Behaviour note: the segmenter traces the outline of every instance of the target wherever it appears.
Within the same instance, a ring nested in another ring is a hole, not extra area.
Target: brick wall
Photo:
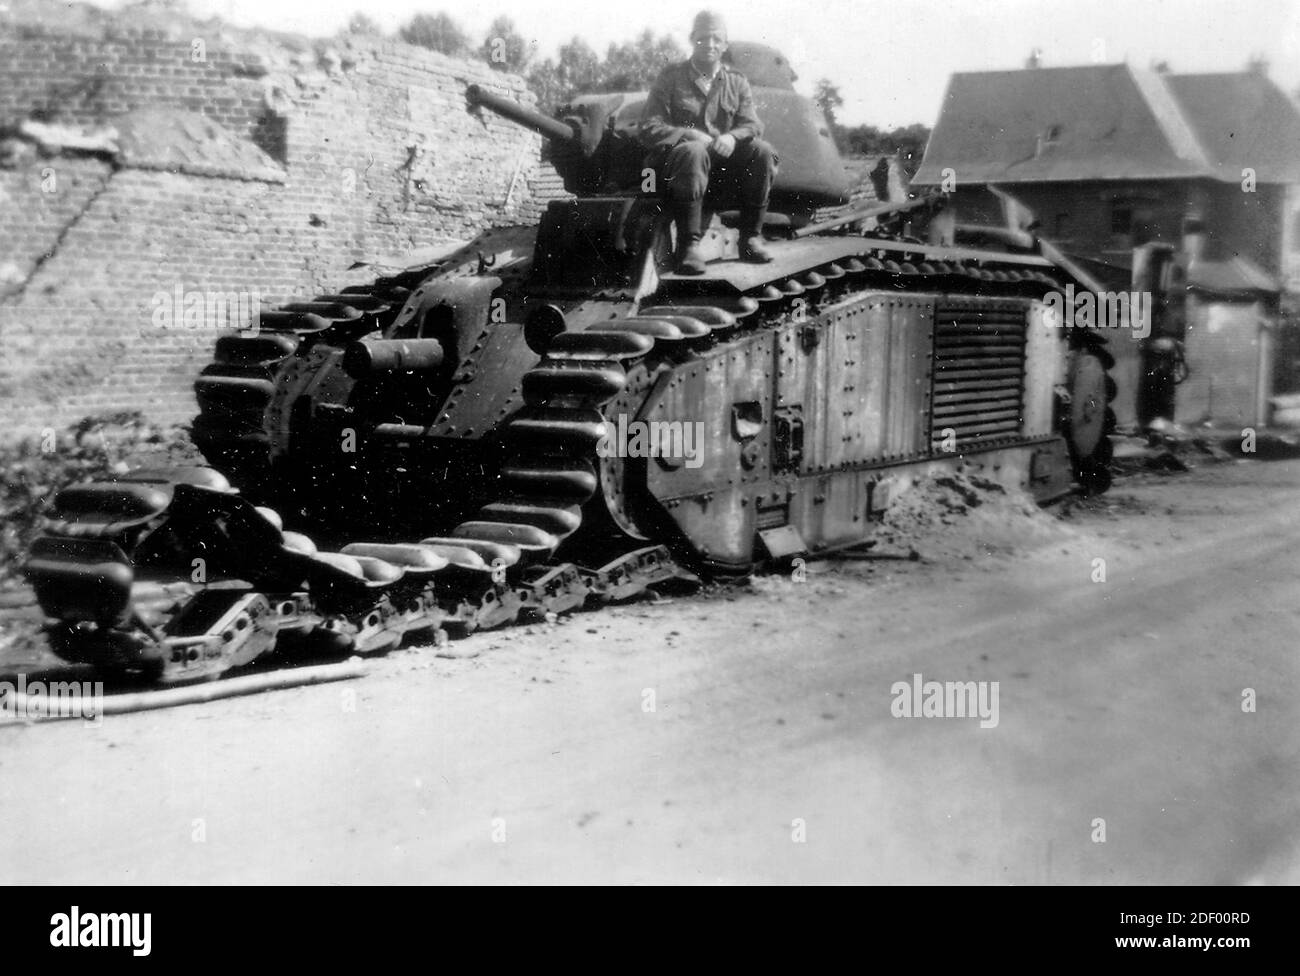
[[[187,109],[204,114],[243,136],[250,136],[257,130],[264,111],[264,87],[276,64],[267,55],[247,50],[248,42],[234,35],[197,36],[186,40],[183,31],[136,28],[120,32],[108,30],[99,37],[74,35],[37,23],[9,25],[0,39],[0,120],[9,121],[16,115],[89,125],[146,105]],[[193,47],[195,39],[204,43],[201,51]]]
[[[131,153],[53,151],[13,138],[0,160],[0,413],[3,439],[74,421],[89,412],[142,408],[155,421],[183,421],[195,412],[191,385],[220,331],[154,328],[151,300],[160,291],[256,292],[263,303],[305,298],[360,279],[350,265],[476,234],[483,227],[533,221],[555,181],[539,164],[540,138],[490,114],[468,112],[463,94],[468,83],[487,84],[531,103],[521,81],[486,67],[393,42],[316,42],[174,21],[161,28],[102,17],[74,28],[0,16],[0,128],[10,133],[27,118],[78,129],[123,123],[146,110],[174,109],[173,129],[193,129],[186,118],[214,124],[262,160],[258,167],[199,158],[221,142],[186,143],[169,173]]]

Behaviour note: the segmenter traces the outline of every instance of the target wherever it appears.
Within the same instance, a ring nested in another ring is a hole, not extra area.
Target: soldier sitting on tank
[[[759,138],[763,128],[755,112],[751,88],[744,76],[720,60],[727,47],[727,31],[720,15],[705,10],[695,18],[691,34],[693,53],[689,60],[664,68],[649,94],[640,129],[641,141],[651,152],[647,162],[661,177],[678,233],[677,272],[694,276],[705,273],[704,255],[700,247],[704,198],[710,184],[722,182],[738,196],[741,214],[739,251],[742,260],[763,264],[773,260],[763,242],[763,223],[778,159],[773,147]]]

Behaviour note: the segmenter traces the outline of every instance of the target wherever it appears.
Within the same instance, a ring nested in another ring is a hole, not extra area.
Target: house
[[[1108,64],[954,74],[913,186],[948,190],[961,225],[1002,224],[1009,210],[988,189],[1021,204],[1022,221],[1117,290],[1131,288],[1135,247],[1169,244],[1177,254],[1181,315],[1174,337],[1182,341],[1190,376],[1177,393],[1175,420],[1264,424],[1272,390],[1299,387],[1300,273],[1300,112],[1258,66],[1245,72],[1183,75]],[[1144,357],[1136,342],[1118,347],[1120,396],[1114,405],[1121,424],[1138,419]]]

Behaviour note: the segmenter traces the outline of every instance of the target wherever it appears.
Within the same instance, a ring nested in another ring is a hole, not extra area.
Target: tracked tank
[[[467,90],[467,112],[495,112],[541,133],[573,199],[551,202],[538,226],[492,229],[433,264],[264,313],[253,332],[222,337],[195,387],[199,408],[192,435],[211,467],[145,470],[61,491],[27,564],[56,654],[168,683],[210,678],[278,649],[370,653],[390,648],[414,632],[469,631],[630,597],[659,584],[750,572],[757,564],[857,545],[912,480],[958,466],[1048,500],[1076,488],[1099,492],[1109,484],[1111,359],[1098,332],[1054,328],[1041,301],[1046,292],[1090,287],[1086,275],[1031,248],[985,250],[921,243],[932,200],[891,201],[818,222],[817,210],[847,203],[846,173],[818,109],[794,91],[788,65],[769,47],[732,46],[782,163],[772,194],[769,265],[741,264],[726,200],[708,200],[707,274],[689,278],[672,274],[673,232],[636,138],[644,93],[582,95],[550,117],[475,86]]]

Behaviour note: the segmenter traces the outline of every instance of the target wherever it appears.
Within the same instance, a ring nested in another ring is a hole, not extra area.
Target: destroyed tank
[[[753,85],[757,109],[781,158],[771,201],[770,265],[737,262],[737,233],[725,200],[708,200],[707,274],[689,278],[672,274],[673,227],[646,176],[636,133],[645,94],[586,94],[548,116],[474,86],[467,89],[468,112],[493,112],[540,132],[572,198],[551,202],[538,226],[492,229],[434,263],[264,313],[251,333],[222,336],[195,386],[199,409],[192,436],[211,467],[143,470],[61,491],[27,564],[56,654],[167,683],[212,677],[277,649],[374,653],[415,632],[468,631],[632,597],[652,586],[751,572],[755,566],[861,545],[893,501],[916,479],[958,467],[1049,500],[1075,488],[1106,489],[1113,362],[1097,333],[1051,327],[1041,297],[1085,278],[1035,249],[992,250],[921,243],[932,200],[885,201],[847,214],[846,174],[819,109],[793,89],[793,73],[774,50],[736,43],[731,56]],[[817,220],[818,209],[838,207],[839,217]]]

